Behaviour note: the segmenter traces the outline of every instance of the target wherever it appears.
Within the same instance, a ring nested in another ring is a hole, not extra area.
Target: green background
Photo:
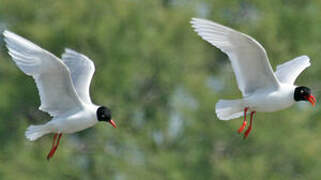
[[[311,87],[315,97],[319,98],[321,67],[320,59],[321,45],[321,1],[313,0],[268,0],[264,1],[216,0],[82,0],[0,0],[0,31],[7,29],[23,36],[60,57],[66,46],[85,54],[93,60],[96,66],[96,71],[91,86],[91,95],[94,103],[109,106],[113,112],[113,118],[118,126],[117,130],[104,123],[98,123],[95,127],[70,135],[63,135],[61,143],[53,159],[48,162],[46,156],[52,143],[52,135],[48,135],[34,142],[29,142],[24,136],[24,132],[30,124],[41,124],[51,119],[47,114],[38,110],[40,102],[36,86],[32,78],[22,73],[11,60],[4,45],[3,36],[0,37],[0,179],[11,180],[22,179],[73,179],[158,180],[257,179],[290,179],[319,179],[321,175],[321,138],[320,105],[312,108],[309,103],[301,102],[286,110],[273,113],[257,113],[254,122],[254,127],[248,139],[244,141],[237,131],[242,122],[242,118],[230,121],[219,121],[215,114],[214,107],[218,99],[241,98],[231,66],[226,55],[204,41],[193,31],[189,22],[192,17],[206,18],[228,26],[250,35],[256,39],[266,48],[273,68],[277,65],[306,53],[311,59],[312,65],[297,80],[297,84]]]

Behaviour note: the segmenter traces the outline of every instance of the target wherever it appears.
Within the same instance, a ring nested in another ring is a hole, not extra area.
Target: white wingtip
[[[17,49],[21,50],[21,48],[27,48],[35,50],[41,50],[41,48],[35,44],[28,40],[8,30],[5,30],[3,33],[4,39],[9,50],[12,49]]]
[[[15,34],[13,33],[12,32],[8,30],[4,30],[3,33],[4,36],[9,36],[11,34]]]
[[[80,54],[74,50],[69,48],[65,48],[65,52],[69,53]]]
[[[68,56],[72,55],[73,56],[77,56],[81,57],[88,58],[88,57],[74,50],[69,48],[65,48],[65,54],[64,52],[62,56]]]
[[[301,59],[306,59],[311,66],[310,59],[310,57],[306,55],[302,55],[302,56],[297,57]]]
[[[8,30],[4,30],[3,33],[3,37],[4,35],[5,39],[8,39],[12,37],[19,36],[14,33]]]
[[[204,19],[201,19],[193,17],[192,19],[191,17],[190,23],[196,32],[197,26],[197,24],[200,24],[198,23]]]
[[[192,16],[190,23],[193,24],[194,24],[198,21],[209,21],[204,19],[193,17]]]

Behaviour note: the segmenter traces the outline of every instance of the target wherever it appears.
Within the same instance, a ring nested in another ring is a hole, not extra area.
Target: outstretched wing
[[[303,71],[305,69],[311,65],[309,56],[304,55],[302,56],[296,57],[296,58],[292,60],[277,66],[276,72],[275,73],[280,82],[284,83],[293,84],[295,84],[294,83],[296,79]]]
[[[62,56],[62,59],[64,63],[68,66],[71,73],[73,84],[78,94],[83,101],[88,104],[91,104],[90,91],[90,86],[91,80],[95,71],[95,67],[94,64],[88,57],[73,50],[65,48],[65,52]]]
[[[82,103],[75,90],[73,86],[70,73],[66,65],[58,58],[49,52],[43,49],[31,42],[9,31],[4,31],[3,35],[4,35],[6,44],[10,55],[19,68],[26,74],[34,78],[39,92],[41,101],[41,105],[38,109],[48,112],[52,116],[58,116],[69,111],[75,110],[83,107]]]
[[[256,40],[251,37],[247,35],[211,21],[196,18],[192,18],[191,23],[194,29],[202,38],[222,51],[227,54],[232,64],[233,69],[237,80],[238,86],[244,96],[250,95],[253,92],[258,89],[265,88],[278,88],[279,84],[278,80],[275,76],[270,64],[265,50]]]

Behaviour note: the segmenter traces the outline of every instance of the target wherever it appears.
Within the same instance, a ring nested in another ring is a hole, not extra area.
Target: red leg
[[[245,128],[247,123],[246,116],[248,108],[247,106],[245,109],[244,107],[244,118],[242,126],[239,128],[238,133],[241,133],[244,129]]]
[[[51,149],[53,149],[55,145],[56,141],[56,140],[58,133],[56,133],[53,138],[52,147]]]
[[[62,134],[63,133],[60,133],[58,138],[56,147],[60,146],[59,145]]]
[[[251,114],[250,124],[248,128],[244,134],[244,139],[246,139],[251,131],[252,127],[252,125],[253,117],[256,112],[257,111],[252,111]]]
[[[53,146],[51,150],[47,156],[47,160],[50,160],[48,159],[52,158],[56,151],[60,142],[60,141],[62,134],[63,133],[60,133],[57,141],[57,143],[55,146],[54,144],[58,134],[56,133],[54,137],[54,141]]]

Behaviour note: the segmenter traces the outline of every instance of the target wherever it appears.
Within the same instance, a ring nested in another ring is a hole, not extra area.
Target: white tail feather
[[[216,105],[216,111],[217,117],[221,120],[228,120],[240,117],[244,115],[243,110],[244,107],[243,102],[241,99],[236,99],[238,100],[219,100]]]
[[[47,124],[43,125],[30,125],[27,129],[25,133],[26,138],[30,140],[31,141],[37,140],[39,138],[46,134],[50,133],[50,129],[49,129]]]

